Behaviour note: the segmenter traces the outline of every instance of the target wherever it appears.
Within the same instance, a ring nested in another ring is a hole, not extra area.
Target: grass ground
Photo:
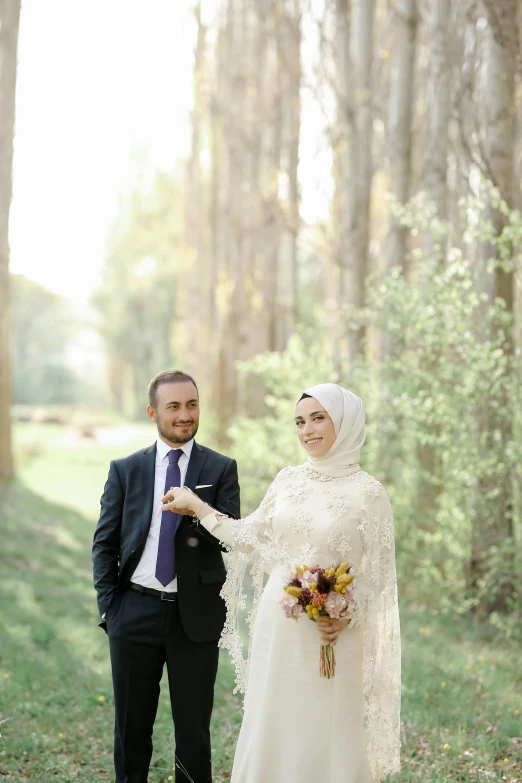
[[[96,627],[97,615],[91,579],[90,546],[100,492],[107,472],[108,459],[151,441],[150,431],[120,432],[120,437],[101,436],[101,441],[82,439],[51,425],[19,425],[16,436],[19,465],[18,480],[0,497],[0,722],[0,782],[18,783],[22,781],[102,783],[113,779],[111,758],[112,700],[106,635]],[[394,782],[425,783],[452,781],[503,781],[513,783],[522,781],[522,666],[519,646],[489,638],[467,621],[411,604],[402,606],[404,691],[403,696],[403,769]],[[220,666],[212,728],[216,783],[228,781],[240,716],[240,701],[231,695],[233,678],[229,662],[224,656]],[[164,687],[155,730],[155,750],[149,783],[165,783],[173,773],[174,751],[167,693]]]

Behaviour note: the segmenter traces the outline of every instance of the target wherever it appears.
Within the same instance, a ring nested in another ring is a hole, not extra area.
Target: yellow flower
[[[171,775],[169,776],[168,777],[168,781],[172,781],[173,780],[173,776]]]
[[[296,568],[296,572],[295,572],[297,576],[303,575],[304,571],[305,570],[301,567],[297,567],[299,568]]]
[[[478,658],[479,663],[484,661],[484,657],[485,656],[481,655]]]
[[[432,611],[433,616],[434,615],[438,615],[439,614],[439,610],[436,609]]]
[[[58,735],[59,738],[60,736],[60,738],[64,736],[64,735],[61,731]]]
[[[420,627],[418,630],[419,633],[429,636],[431,635],[431,629],[429,628],[424,627]]]
[[[337,585],[345,586],[351,583],[355,577],[355,574],[341,574],[341,575],[337,577]]]
[[[294,586],[287,586],[284,588],[287,593],[292,596],[298,598],[301,596],[302,592],[302,588],[301,588]]]
[[[520,709],[515,709],[514,712],[514,714],[518,716],[519,714],[520,716]]]
[[[337,569],[335,573],[336,573],[337,578],[343,574],[345,574],[348,569],[349,565],[348,562],[343,562]]]
[[[441,682],[441,687],[444,687],[442,688],[446,687],[446,682],[444,681]]]
[[[504,763],[508,763],[509,761],[509,759],[508,758],[504,758]]]
[[[105,701],[105,697],[102,695],[101,694],[98,698],[99,703],[100,702],[104,702]]]
[[[8,673],[4,673],[4,679],[9,679],[9,675],[10,676]]]
[[[443,747],[444,747],[445,750],[449,749],[451,746],[447,743],[445,743]]]

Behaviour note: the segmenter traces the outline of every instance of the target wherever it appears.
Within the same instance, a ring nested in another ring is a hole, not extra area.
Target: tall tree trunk
[[[348,317],[339,319],[343,330],[341,337],[346,343],[346,354],[349,361],[364,357],[366,329],[362,326],[354,328],[350,318],[365,305],[365,288],[368,271],[370,204],[373,173],[372,168],[373,117],[372,96],[373,35],[375,11],[374,0],[368,0],[352,5],[350,0],[337,0],[337,89],[338,143],[336,153],[336,194],[337,252],[340,283],[338,309]]]
[[[238,102],[242,103],[242,88],[240,76],[242,0],[228,0],[226,8],[226,20],[220,44],[218,72],[216,86],[216,102],[222,133],[222,178],[218,185],[217,255],[215,262],[217,266],[216,311],[218,318],[217,347],[217,372],[216,409],[218,420],[218,443],[223,447],[226,443],[226,431],[235,407],[236,383],[234,366],[237,355],[234,309],[238,306],[236,284],[237,280],[238,226],[236,220],[238,190],[241,185],[239,166],[240,151],[237,120],[238,114]]]
[[[13,469],[11,434],[11,403],[12,397],[10,364],[9,252],[8,230],[10,206],[12,195],[12,173],[17,63],[17,51],[21,0],[2,0],[0,7],[0,194],[0,482],[12,477]]]
[[[477,512],[473,527],[472,554],[470,573],[472,587],[480,590],[493,566],[492,557],[495,548],[502,547],[503,556],[502,571],[495,574],[503,579],[495,594],[482,594],[479,609],[485,612],[508,607],[510,597],[514,592],[513,558],[514,554],[513,469],[508,455],[498,455],[499,441],[507,451],[513,440],[513,419],[509,401],[509,390],[514,352],[514,331],[512,322],[494,325],[494,337],[500,339],[504,355],[507,359],[505,374],[498,385],[498,391],[485,403],[480,423],[482,444],[486,454],[497,454],[487,474],[480,477],[478,484]],[[516,86],[515,78],[520,45],[517,24],[517,0],[488,0],[486,4],[488,22],[486,51],[484,153],[488,170],[503,199],[512,207],[516,201],[517,173],[514,156],[516,142],[515,127]],[[513,316],[515,295],[515,279],[513,271],[496,265],[493,274],[493,297],[501,301],[507,313]],[[508,220],[492,204],[489,210],[497,235],[501,233]]]
[[[443,220],[447,220],[448,212],[447,165],[448,155],[448,131],[450,112],[450,68],[448,46],[448,31],[451,9],[451,0],[431,0],[429,44],[430,54],[428,85],[428,139],[426,159],[426,190],[431,201],[436,205],[438,216]]]
[[[279,196],[281,217],[280,257],[277,284],[277,294],[278,306],[276,344],[278,350],[284,350],[295,325],[297,302],[297,238],[299,222],[298,185],[298,160],[300,117],[300,79],[301,75],[300,52],[300,17],[299,0],[294,0],[281,6],[278,40],[278,58],[281,70],[281,158],[280,165],[282,180]]]
[[[278,287],[278,276],[281,242],[281,217],[279,203],[279,179],[281,160],[281,108],[281,66],[276,39],[271,31],[277,29],[279,5],[280,0],[270,0],[266,5],[265,23],[267,39],[264,82],[262,87],[263,125],[261,152],[263,163],[261,174],[261,189],[263,204],[263,235],[265,243],[264,259],[265,265],[263,294],[266,316],[266,349],[272,351],[278,350],[278,323],[280,319]]]
[[[354,255],[351,251],[356,211],[357,130],[355,107],[355,72],[351,49],[351,30],[353,9],[351,0],[337,0],[336,9],[336,61],[337,83],[337,142],[334,152],[335,206],[334,204],[336,229],[335,246],[335,273],[338,283],[334,314],[334,351],[338,365],[341,366],[344,358],[342,345],[345,340],[348,353],[352,359],[356,348],[346,315],[353,307],[353,293],[354,289],[353,272]]]
[[[186,203],[186,219],[188,252],[187,277],[189,288],[187,301],[183,312],[186,325],[185,351],[186,357],[185,363],[188,371],[198,375],[203,388],[209,386],[212,376],[208,353],[210,329],[211,307],[211,297],[209,293],[208,245],[207,195],[201,163],[205,140],[204,129],[205,109],[203,101],[202,88],[206,75],[205,51],[206,31],[201,19],[201,2],[193,9],[197,26],[197,38],[194,56],[193,79],[193,105],[191,121],[192,136],[191,143],[191,152],[187,168]]]
[[[438,216],[445,221],[448,215],[447,163],[448,159],[448,130],[450,110],[450,93],[448,47],[448,30],[451,7],[451,0],[431,0],[429,37],[430,58],[428,80],[428,143],[425,161],[425,179],[428,198],[436,205]],[[434,530],[437,510],[437,498],[440,488],[437,484],[438,461],[435,444],[437,433],[430,428],[430,440],[416,448],[420,469],[418,489],[417,506],[422,512],[425,530]],[[439,353],[434,350],[431,359],[435,366],[439,361]],[[433,243],[431,235],[426,235],[425,240],[426,247],[431,247]]]
[[[355,191],[352,231],[353,236],[351,265],[353,272],[353,288],[352,301],[355,309],[362,309],[365,304],[365,288],[369,265],[370,209],[373,174],[373,158],[372,154],[373,136],[373,106],[372,69],[374,58],[374,42],[375,0],[359,0],[357,12],[355,62],[356,66],[356,98],[355,103],[357,127],[356,132],[357,147],[356,152],[356,169],[354,181]],[[364,326],[359,326],[357,330],[350,332],[353,336],[349,345],[349,359],[363,358],[365,349],[366,330]]]
[[[389,150],[390,170],[390,188],[392,197],[400,204],[405,204],[411,196],[412,126],[412,120],[414,101],[414,79],[416,44],[416,35],[418,19],[416,0],[398,0],[395,11],[394,61],[392,71],[390,106]],[[388,247],[387,267],[400,266],[405,271],[407,260],[407,230],[393,215],[390,224]]]

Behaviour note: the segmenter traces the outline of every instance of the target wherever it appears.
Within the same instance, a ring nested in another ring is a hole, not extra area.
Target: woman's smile
[[[322,441],[322,438],[315,438],[313,439],[305,439],[305,443],[307,447],[310,447]]]
[[[297,403],[295,421],[298,439],[304,449],[315,459],[321,458],[327,454],[335,442],[336,436],[333,420],[316,399],[309,397],[304,397]]]

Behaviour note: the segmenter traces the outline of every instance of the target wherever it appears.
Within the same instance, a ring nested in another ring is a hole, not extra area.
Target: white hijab
[[[347,476],[360,470],[359,461],[360,453],[365,440],[365,413],[363,404],[361,399],[350,391],[332,383],[325,383],[306,389],[304,393],[318,400],[333,420],[336,436],[336,440],[327,454],[320,458],[308,457],[308,461],[314,470],[326,476],[335,477]],[[301,399],[302,393],[296,403]]]

